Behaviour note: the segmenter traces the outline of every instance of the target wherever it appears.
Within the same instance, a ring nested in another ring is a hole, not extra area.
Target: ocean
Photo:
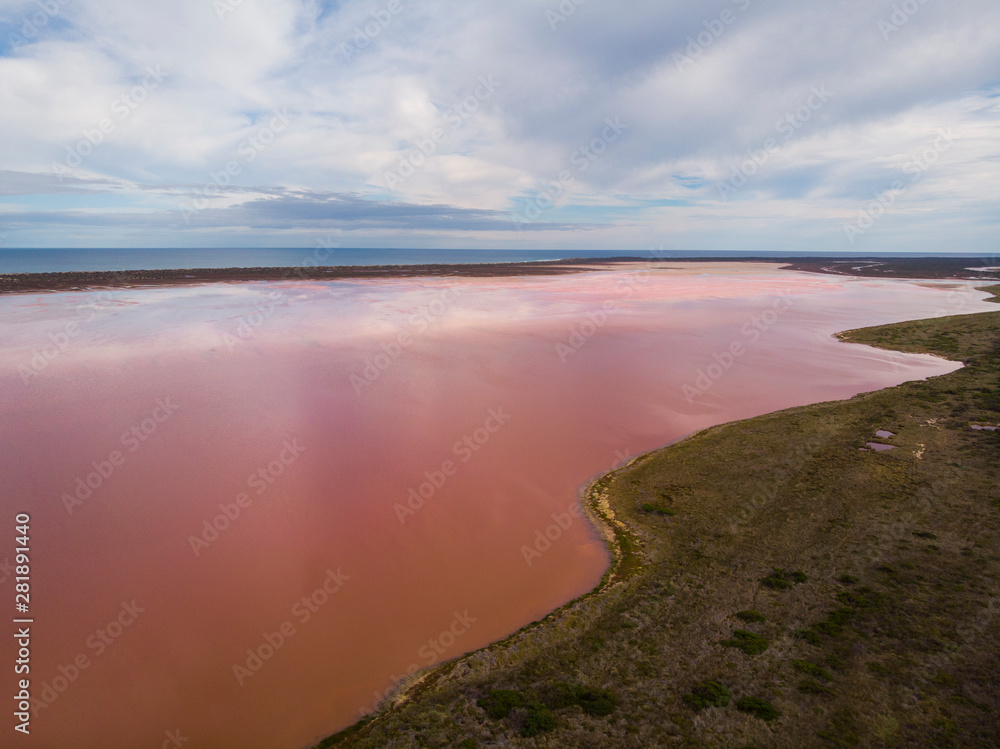
[[[604,251],[562,250],[550,251],[427,249],[388,249],[320,248],[202,248],[160,249],[143,248],[0,249],[0,273],[27,273],[85,271],[149,270],[196,268],[261,267],[298,267],[306,265],[371,265],[523,262],[585,257],[650,256],[650,251]]]
[[[306,265],[371,265],[524,262],[576,258],[639,257],[674,259],[698,257],[806,257],[812,253],[782,253],[727,251],[720,252],[645,250],[486,250],[464,249],[401,249],[319,248],[85,248],[0,249],[0,274],[84,271],[151,270],[194,268],[260,267],[298,267]],[[860,253],[844,253],[843,258],[866,256]]]

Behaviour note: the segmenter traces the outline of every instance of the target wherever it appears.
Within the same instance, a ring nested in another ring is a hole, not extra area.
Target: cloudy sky
[[[0,0],[0,247],[147,246],[313,246],[318,240],[347,247],[410,247],[719,250],[997,252],[1000,230],[1000,5],[994,0],[714,0],[509,0],[491,3],[444,0]]]

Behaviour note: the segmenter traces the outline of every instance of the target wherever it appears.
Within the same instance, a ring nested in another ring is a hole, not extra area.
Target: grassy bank
[[[934,353],[966,362],[958,372],[836,402],[813,405],[708,429],[682,442],[642,456],[590,486],[585,502],[613,529],[619,560],[601,590],[560,609],[541,623],[435,671],[402,702],[321,745],[354,747],[481,747],[513,744],[527,747],[688,746],[763,747],[929,746],[996,747],[1000,737],[1000,432],[971,427],[1000,424],[1000,311],[871,328],[842,334],[846,340],[905,351]],[[884,453],[861,449],[871,440],[894,445]],[[896,436],[878,440],[876,430],[889,430]]]

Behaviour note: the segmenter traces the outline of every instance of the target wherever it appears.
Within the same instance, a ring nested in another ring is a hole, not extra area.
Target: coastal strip
[[[981,281],[1000,280],[1000,262],[995,258],[928,257],[916,258],[872,257],[864,258],[747,256],[674,257],[668,252],[661,252],[655,258],[641,257],[576,258],[545,261],[497,263],[429,264],[350,266],[325,266],[309,264],[295,267],[248,267],[130,270],[0,274],[0,294],[222,283],[310,280],[373,279],[423,277],[459,277],[474,278],[516,276],[551,276],[637,263],[724,263],[741,262],[783,264],[782,269],[846,276],[972,280]]]
[[[18,293],[99,289],[243,282],[405,278],[418,277],[453,277],[548,276],[579,272],[593,265],[602,265],[609,261],[589,259],[508,263],[345,266],[252,267],[103,271],[86,271],[6,274],[0,275],[0,293]],[[634,263],[640,258],[626,259]]]

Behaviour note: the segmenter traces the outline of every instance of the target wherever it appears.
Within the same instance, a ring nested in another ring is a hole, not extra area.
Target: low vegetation
[[[722,640],[722,644],[728,647],[736,648],[751,656],[759,655],[767,650],[769,646],[767,639],[755,633],[744,630],[736,630],[733,634],[733,639]]]
[[[785,572],[781,569],[776,569],[761,580],[763,585],[774,590],[780,590],[793,587],[793,584],[799,584],[804,583],[808,578],[800,569],[790,573]]]
[[[1000,311],[856,330],[842,336],[854,342],[951,355],[967,365],[956,373],[835,402],[793,409],[711,429],[645,456],[603,477],[590,488],[586,502],[595,514],[622,521],[613,527],[616,564],[599,589],[498,643],[432,670],[421,683],[367,721],[323,743],[353,747],[761,747],[996,747],[1000,725],[1000,432],[971,429],[970,424],[1000,424]],[[880,453],[858,450],[879,428],[893,431],[895,450]],[[642,504],[666,492],[675,515],[668,521]]]
[[[737,709],[743,712],[749,713],[764,721],[770,721],[776,719],[779,715],[777,710],[769,701],[754,697],[744,697],[739,700],[737,704]]]
[[[726,707],[730,701],[730,691],[725,686],[713,681],[707,681],[695,686],[690,693],[684,694],[682,700],[696,710],[700,710],[710,707]]]
[[[751,609],[737,612],[734,616],[745,622],[752,623],[761,623],[766,621],[766,616],[755,610]]]
[[[664,516],[673,516],[677,513],[675,510],[659,502],[645,502],[640,505],[641,510],[646,513]]]

